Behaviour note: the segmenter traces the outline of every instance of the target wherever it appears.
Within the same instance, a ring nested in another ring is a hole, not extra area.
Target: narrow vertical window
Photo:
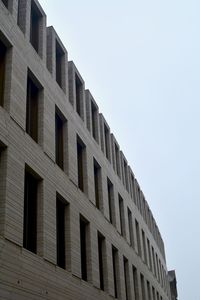
[[[136,234],[137,242],[138,254],[141,258],[141,247],[140,234],[139,225],[136,219],[135,221]]]
[[[145,234],[143,230],[142,231],[142,237],[143,249],[144,257],[144,261],[147,265],[147,254],[146,247]]]
[[[80,217],[80,241],[81,259],[81,278],[86,281],[88,280],[88,270],[87,263],[88,265],[87,256],[87,252],[88,248],[87,248],[88,230],[89,224],[81,215]]]
[[[24,221],[23,242],[23,247],[32,252],[35,253],[37,252],[37,202],[38,184],[38,180],[31,174],[26,171],[25,172],[24,193]]]
[[[160,281],[160,274],[159,270],[158,257],[156,252],[156,260],[157,274],[159,276],[157,276],[159,283]]]
[[[38,111],[39,101],[39,97],[41,86],[40,88],[37,82],[31,78],[33,78],[29,73],[31,72],[28,72],[27,83],[27,89],[26,108],[26,131],[32,138],[36,142],[38,142],[38,118],[39,113]]]
[[[26,21],[26,0],[18,0],[18,9],[17,20],[17,24],[23,33],[25,33]]]
[[[159,298],[159,294],[157,290],[157,300],[161,300]]]
[[[83,100],[83,98],[82,100],[83,94],[83,87],[82,83],[77,74],[75,74],[75,80],[76,96],[76,111],[81,118],[83,114],[82,110]]]
[[[93,163],[94,171],[94,180],[95,196],[96,206],[98,209],[102,209],[101,192],[101,168],[95,159],[94,159]]]
[[[108,196],[109,212],[109,216],[111,224],[115,225],[115,215],[114,198],[114,190],[113,185],[109,179],[107,177],[107,186]]]
[[[126,300],[130,300],[130,282],[129,271],[129,267],[127,258],[123,257],[124,268],[124,272],[125,288],[126,296]]]
[[[42,16],[42,15],[36,5],[34,1],[31,1],[31,11],[30,28],[30,42],[35,50],[37,51],[35,52],[39,52],[39,47],[40,27],[40,23]]]
[[[142,299],[142,300],[146,300],[145,286],[144,277],[141,273],[140,275],[141,285]]]
[[[92,135],[94,139],[98,142],[98,129],[97,116],[98,112],[96,107],[92,101],[91,102],[91,111],[92,127]]]
[[[99,264],[99,274],[100,284],[100,288],[101,290],[105,290],[105,270],[104,266],[105,252],[105,239],[99,232],[98,235],[98,248]]]
[[[156,270],[155,257],[155,255],[153,245],[152,247],[152,252],[153,264],[154,270],[154,274],[157,278]]]
[[[106,157],[109,161],[110,159],[110,142],[109,135],[109,131],[108,127],[104,124],[104,129],[105,145],[105,151]]]
[[[124,208],[124,203],[122,198],[119,194],[119,207],[120,219],[121,233],[123,237],[126,237],[125,224]]]
[[[134,266],[132,267],[133,273],[133,278],[134,294],[135,298],[133,299],[138,300],[139,300],[139,294],[138,279],[137,270]]]
[[[128,179],[128,175],[127,164],[125,160],[124,161],[124,177],[126,190],[129,191]]]
[[[84,178],[86,170],[85,171],[86,166],[85,161],[85,146],[79,137],[77,137],[77,156],[78,178],[78,186],[80,190],[85,191],[85,183]]]
[[[152,294],[153,300],[156,300],[155,289],[152,285]]]
[[[115,152],[116,164],[116,168],[117,174],[120,178],[120,166],[119,153],[119,149],[116,143],[115,144]]]
[[[151,256],[150,243],[148,237],[147,240],[147,245],[148,251],[149,263],[149,267],[152,272],[152,260]]]
[[[64,117],[56,107],[55,118],[55,155],[56,163],[63,171],[64,169],[64,160],[65,162],[64,155],[65,151],[64,150],[64,129],[66,121],[64,118]]]
[[[114,297],[117,298],[118,298],[119,294],[118,289],[119,289],[118,282],[119,278],[118,267],[118,251],[113,245],[112,247],[112,254],[113,270],[113,274],[114,290]]]
[[[6,59],[6,55],[7,49],[5,45],[3,44],[1,40],[0,41],[0,106],[3,106],[4,102],[4,94],[5,78],[5,73]]]
[[[63,75],[64,75],[62,71],[63,66],[64,62],[64,52],[58,42],[56,40],[56,80],[58,84],[62,89],[63,87]]]
[[[135,248],[134,247],[134,239],[133,228],[132,213],[129,208],[127,208],[128,218],[129,231],[130,239],[130,243],[131,247]]]
[[[64,201],[64,200],[57,196],[56,203],[56,225],[57,245],[57,265],[62,268],[65,269],[66,265],[66,258],[65,260],[66,254],[65,240],[66,230],[65,231],[66,224],[66,205]]]
[[[151,298],[151,294],[150,285],[149,281],[147,281],[147,290],[148,300],[153,300]]]

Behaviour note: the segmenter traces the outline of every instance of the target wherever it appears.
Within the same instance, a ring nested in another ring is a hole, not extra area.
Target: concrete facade
[[[167,300],[171,299],[163,240],[150,209],[135,176],[108,125],[89,90],[85,90],[84,81],[73,62],[68,62],[68,53],[53,27],[46,28],[46,16],[37,0],[0,0],[0,36],[1,56],[5,56],[1,68],[2,77],[1,81],[2,99],[0,107],[0,300],[51,299],[85,299],[104,299]],[[25,244],[25,234],[27,217],[25,214],[26,174],[30,175],[37,185],[36,206],[36,215],[31,217],[35,221],[36,231],[36,250],[31,252]],[[37,138],[33,138],[27,128],[27,97],[28,79],[37,91]],[[62,203],[64,219],[63,224],[64,240],[64,267],[58,266],[58,228],[59,215],[57,215],[57,198]],[[55,115],[62,124],[62,159],[56,156],[57,145]],[[83,245],[81,239],[81,223],[86,227]],[[78,148],[81,152],[81,168],[78,158]],[[37,27],[37,33],[32,31]],[[87,275],[84,279],[84,269]],[[62,160],[62,167],[58,166]]]

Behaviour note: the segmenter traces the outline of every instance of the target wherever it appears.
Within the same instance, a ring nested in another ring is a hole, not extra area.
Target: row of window
[[[40,191],[42,183],[42,178],[38,175],[30,168],[26,165],[24,180],[24,210],[23,233],[23,247],[28,250],[36,254],[38,253],[39,244],[38,231],[39,215]],[[70,220],[70,204],[61,195],[57,193],[56,200],[56,238],[57,260],[57,265],[61,268],[66,269],[70,269],[69,265],[70,249],[71,245]],[[140,274],[135,266],[132,266],[132,270],[130,270],[129,260],[123,255],[123,262],[124,282],[126,299],[128,300],[132,299],[132,291],[134,294],[134,299],[139,300],[140,294],[142,295],[142,300],[153,300],[162,299],[156,291],[154,287],[150,287],[150,282],[145,280],[143,274]],[[92,261],[91,256],[91,242],[90,223],[81,213],[79,217],[80,243],[80,256],[81,278],[83,280],[92,283],[91,265]],[[106,237],[99,231],[97,233],[98,256],[99,284],[100,289],[106,292],[108,291],[108,274]],[[113,278],[114,294],[115,298],[120,298],[121,294],[121,289],[119,255],[118,249],[113,245],[111,245],[112,255],[112,264]],[[166,281],[165,292],[169,288]],[[133,282],[131,283],[130,271],[132,274]],[[138,224],[136,220],[137,228]]]
[[[84,120],[84,94],[86,97],[86,123],[88,129],[97,143],[100,144],[101,148],[109,162],[112,163],[114,170],[121,180],[144,219],[156,241],[160,250],[165,258],[164,245],[157,226],[152,214],[141,190],[125,158],[121,152],[117,143],[113,136],[111,136],[109,128],[104,119],[100,119],[97,105],[89,92],[85,93],[83,81],[76,70],[74,73],[74,84],[69,84],[69,90],[75,85],[74,92],[69,91],[69,100],[76,110],[79,116]],[[33,74],[29,71],[27,86],[27,115],[26,130],[35,141],[38,142],[38,100],[41,95],[42,87]],[[40,56],[41,52],[43,24],[43,15],[36,3],[32,0],[31,5],[30,32],[30,42],[36,51]],[[64,90],[65,86],[66,72],[64,72],[65,63],[67,59],[64,51],[57,38],[55,44],[55,78],[59,86]],[[59,146],[56,152],[56,162],[64,171],[65,165],[63,154],[61,150],[64,143],[61,132],[66,121],[62,114],[58,112],[56,119],[56,130],[58,133],[56,143]],[[3,106],[4,100],[4,85],[5,77],[6,55],[7,48],[4,43],[0,41],[0,105]],[[25,33],[26,19],[27,12],[25,0],[18,0],[18,14],[17,23],[21,30]],[[51,51],[47,52],[47,67],[50,72],[53,73],[51,59],[48,59],[48,55],[52,55]],[[1,2],[9,9],[9,0]],[[80,183],[81,190],[85,189],[83,179]],[[47,47],[49,37],[47,34]],[[99,169],[97,164],[96,170]],[[83,147],[79,147],[79,150]],[[69,70],[73,67],[71,66]]]

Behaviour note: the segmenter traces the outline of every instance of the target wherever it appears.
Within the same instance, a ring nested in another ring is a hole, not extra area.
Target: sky
[[[69,60],[73,60],[85,81],[86,86],[91,92],[123,151],[136,177],[153,212],[165,244],[168,269],[175,269],[177,278],[179,300],[200,300],[199,285],[200,253],[200,143],[199,135],[200,121],[200,42],[199,34],[200,24],[200,0],[139,0],[103,0],[99,1],[89,0],[82,1],[78,0],[69,1],[63,0],[39,0],[47,16],[47,25],[53,25],[68,51]]]

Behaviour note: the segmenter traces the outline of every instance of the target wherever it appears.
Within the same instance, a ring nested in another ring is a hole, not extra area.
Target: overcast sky
[[[156,220],[165,243],[168,269],[176,269],[179,296],[179,300],[200,300],[199,284],[200,252],[200,132],[200,0],[103,0],[99,1],[91,0],[70,0],[39,0],[47,15],[48,25],[53,25],[68,51],[69,59],[74,61],[86,84],[86,88],[89,88],[117,139],[140,184]]]

